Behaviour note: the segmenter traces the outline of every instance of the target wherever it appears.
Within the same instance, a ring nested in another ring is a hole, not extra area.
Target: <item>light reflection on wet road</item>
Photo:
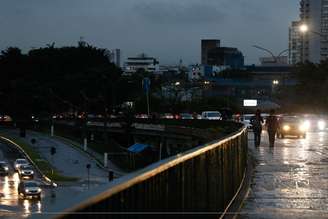
[[[269,148],[267,133],[263,132],[263,142],[259,148],[255,148],[250,140],[249,148],[256,161],[252,178],[251,187],[247,198],[241,211],[240,218],[328,218],[328,132],[313,132],[308,134],[306,139],[290,138],[282,139],[278,139],[274,148]],[[253,139],[252,132],[249,137]]]

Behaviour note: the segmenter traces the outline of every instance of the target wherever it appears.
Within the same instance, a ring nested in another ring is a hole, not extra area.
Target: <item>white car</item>
[[[252,127],[251,120],[254,115],[255,114],[245,114],[240,117],[241,123],[243,123],[246,127],[250,129]]]
[[[28,161],[25,159],[16,159],[14,163],[14,167],[15,171],[19,171],[17,170],[21,167],[19,166],[25,165],[29,165]]]
[[[20,178],[23,179],[33,179],[34,175],[34,171],[32,167],[29,165],[21,165],[18,169],[18,173]]]
[[[308,131],[317,131],[321,132],[326,130],[328,127],[327,123],[327,119],[325,116],[319,115],[304,115],[303,118],[304,123]]]
[[[206,112],[202,112],[202,119],[211,120],[222,120],[222,116],[220,112],[218,111],[204,111]]]
[[[42,190],[37,182],[33,181],[21,181],[19,184],[18,189],[18,193],[24,197],[37,197],[39,199],[41,198],[41,194]]]

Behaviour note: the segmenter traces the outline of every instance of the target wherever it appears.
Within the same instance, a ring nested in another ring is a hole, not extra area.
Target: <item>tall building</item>
[[[298,63],[302,62],[302,51],[301,53],[302,46],[302,34],[299,29],[301,22],[299,21],[293,21],[290,27],[289,28],[289,50],[288,63],[294,65]]]
[[[209,51],[207,57],[208,55],[207,63],[208,65],[217,66],[229,66],[229,67],[234,69],[241,68],[244,66],[244,57],[242,53],[236,48],[226,47],[219,47]]]
[[[116,66],[121,67],[121,50],[119,49],[113,49],[115,50],[110,50],[109,53],[109,57],[110,61],[116,65]]]
[[[210,50],[220,47],[220,40],[214,39],[206,39],[201,41],[201,64],[204,65],[208,65],[208,54]]]
[[[243,67],[244,63],[244,57],[242,53],[236,48],[226,47],[221,47],[220,44],[220,40],[202,40],[202,60],[201,64],[203,65],[218,66],[228,66],[231,68],[239,68]]]
[[[301,0],[300,5],[300,14],[301,22],[309,26],[309,31],[302,36],[302,41],[301,57],[302,61],[309,61],[315,63],[320,63],[321,60],[327,59],[328,55],[328,42],[326,38],[319,35],[328,35],[328,0]]]

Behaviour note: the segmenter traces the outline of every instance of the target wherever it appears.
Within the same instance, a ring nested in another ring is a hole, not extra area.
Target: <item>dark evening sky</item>
[[[257,63],[259,57],[266,54],[251,47],[255,44],[268,48],[278,53],[288,47],[288,27],[291,21],[298,19],[299,7],[299,0],[164,0],[23,0],[1,0],[0,7],[0,49],[2,50],[9,46],[16,46],[22,48],[25,52],[33,47],[41,47],[54,41],[56,46],[75,45],[81,36],[92,45],[109,49],[120,48],[124,57],[133,56],[142,52],[158,58],[162,64],[176,64],[181,57],[185,64],[200,62],[200,38],[219,38],[223,46],[237,47],[243,52],[248,64]]]

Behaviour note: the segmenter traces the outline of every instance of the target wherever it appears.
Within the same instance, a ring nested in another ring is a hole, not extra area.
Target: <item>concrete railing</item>
[[[209,143],[153,164],[141,170],[125,176],[117,180],[115,180],[106,187],[110,189],[97,190],[98,194],[92,193],[94,194],[84,195],[82,200],[78,201],[71,201],[66,209],[56,209],[56,212],[61,212],[56,218],[81,218],[81,216],[90,217],[98,216],[100,218],[132,218],[144,218],[145,215],[154,214],[158,217],[171,218],[173,214],[179,214],[179,217],[189,217],[196,214],[199,216],[203,214],[203,218],[218,218],[218,216],[222,216],[238,192],[246,172],[248,147],[247,142],[247,130],[243,128],[237,132],[223,139],[215,141]]]

